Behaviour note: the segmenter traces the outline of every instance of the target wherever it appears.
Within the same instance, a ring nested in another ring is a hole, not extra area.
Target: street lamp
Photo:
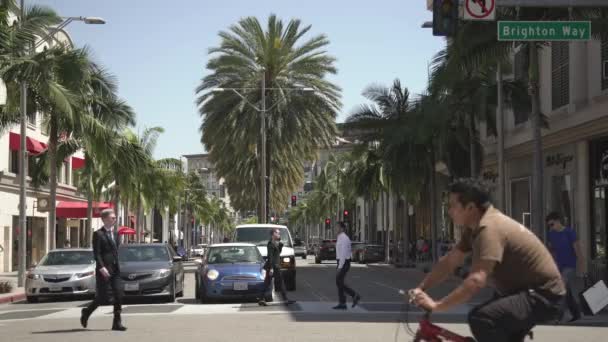
[[[260,157],[261,161],[260,174],[261,192],[260,196],[261,204],[261,223],[267,223],[267,192],[270,186],[266,168],[266,112],[277,106],[279,102],[276,103],[268,109],[266,107],[266,90],[298,91],[304,93],[313,93],[315,92],[314,88],[308,87],[282,88],[266,88],[265,73],[264,75],[265,68],[259,69],[262,73],[261,88],[225,88],[219,87],[211,89],[211,93],[220,93],[228,91],[232,91],[256,111],[261,113],[261,127],[260,132],[261,136]],[[261,108],[260,108],[249,101],[239,90],[261,90]]]
[[[27,156],[26,140],[27,130],[27,82],[22,80],[20,94],[21,99],[20,108],[21,113],[20,118],[20,140],[19,163],[19,226],[20,230],[19,243],[19,251],[18,286],[23,287],[25,282],[26,264],[27,258],[26,241],[27,237],[26,204],[27,197],[26,192]],[[61,24],[54,28],[28,51],[30,54],[34,54],[37,47],[41,45],[70,23],[74,21],[82,21],[88,24],[102,24],[106,22],[103,19],[95,17],[66,17]],[[55,239],[55,213],[49,213],[49,239]],[[21,20],[18,22],[21,26],[25,20],[25,1],[21,0]]]

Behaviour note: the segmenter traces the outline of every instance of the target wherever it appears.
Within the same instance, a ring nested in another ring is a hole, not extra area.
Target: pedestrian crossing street
[[[405,313],[405,308],[403,304],[391,302],[373,302],[361,303],[356,309],[349,306],[346,311],[338,311],[331,309],[336,303],[318,302],[298,302],[287,307],[280,302],[274,302],[265,307],[261,307],[256,303],[214,304],[183,304],[179,303],[157,304],[123,305],[123,316],[153,316],[210,315],[227,315],[270,314],[301,315],[392,315],[397,317]],[[4,323],[16,320],[35,319],[43,319],[47,320],[58,319],[76,319],[80,317],[82,307],[62,308],[50,308],[0,311],[0,322]],[[91,317],[112,316],[112,310],[111,306],[101,306]],[[471,308],[464,306],[444,314],[463,316]],[[410,313],[420,315],[421,311],[415,308],[410,308]]]

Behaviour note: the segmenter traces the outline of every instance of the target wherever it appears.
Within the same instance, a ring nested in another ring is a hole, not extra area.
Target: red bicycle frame
[[[415,337],[414,342],[422,341],[433,342],[440,342],[445,340],[453,342],[475,342],[475,339],[468,337],[464,337],[455,333],[440,327],[430,322],[430,313],[426,313],[423,317],[419,323],[419,328],[416,333]]]

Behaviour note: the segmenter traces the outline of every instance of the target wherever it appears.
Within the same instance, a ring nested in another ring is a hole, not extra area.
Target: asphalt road
[[[110,338],[114,341],[132,341],[145,338],[147,342],[202,339],[206,341],[233,341],[237,339],[254,341],[410,341],[403,322],[407,317],[413,330],[421,313],[413,307],[408,312],[397,290],[412,288],[419,282],[423,274],[413,269],[397,269],[381,265],[353,265],[346,282],[363,296],[359,307],[343,312],[336,312],[330,308],[336,304],[337,292],[335,285],[336,262],[317,265],[310,259],[298,260],[296,292],[289,292],[290,298],[298,301],[296,305],[285,308],[278,302],[266,307],[260,307],[255,303],[198,304],[194,300],[193,277],[194,265],[190,263],[186,266],[187,272],[185,296],[174,303],[165,303],[158,301],[130,301],[124,307],[123,322],[130,329],[124,333],[110,331],[112,315],[110,306],[100,308],[90,319],[88,330],[81,329],[78,319],[81,307],[88,301],[78,300],[46,301],[36,304],[19,303],[0,305],[0,341],[46,341],[50,340],[100,342]],[[535,328],[535,341],[604,341],[608,328],[606,317],[590,317],[576,326],[542,326]],[[468,334],[468,327],[464,324],[470,305],[464,305],[446,313],[432,315],[434,321],[461,334]],[[433,291],[433,295],[442,296],[458,283],[453,281],[448,285]],[[482,300],[489,294],[485,292],[474,301]]]

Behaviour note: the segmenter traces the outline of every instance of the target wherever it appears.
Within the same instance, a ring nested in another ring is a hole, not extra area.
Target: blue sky
[[[441,38],[433,37],[430,29],[419,28],[422,23],[432,19],[424,0],[378,0],[370,1],[310,0],[304,1],[282,0],[185,0],[169,1],[147,0],[26,0],[26,5],[39,4],[50,6],[63,16],[98,16],[106,19],[107,25],[88,25],[75,21],[67,29],[77,46],[88,45],[93,51],[94,58],[119,78],[119,93],[137,112],[138,130],[144,127],[161,126],[166,130],[159,140],[155,153],[156,158],[170,157],[203,152],[199,129],[201,120],[195,104],[195,88],[206,73],[207,50],[220,42],[217,33],[246,16],[257,16],[264,24],[269,14],[274,13],[284,20],[299,18],[305,24],[312,25],[311,34],[325,33],[331,42],[327,52],[337,58],[338,75],[332,78],[343,90],[343,109],[337,120],[342,123],[350,111],[366,101],[360,94],[366,86],[373,83],[390,85],[396,77],[415,94],[422,91],[426,86],[428,61],[445,45]]]

